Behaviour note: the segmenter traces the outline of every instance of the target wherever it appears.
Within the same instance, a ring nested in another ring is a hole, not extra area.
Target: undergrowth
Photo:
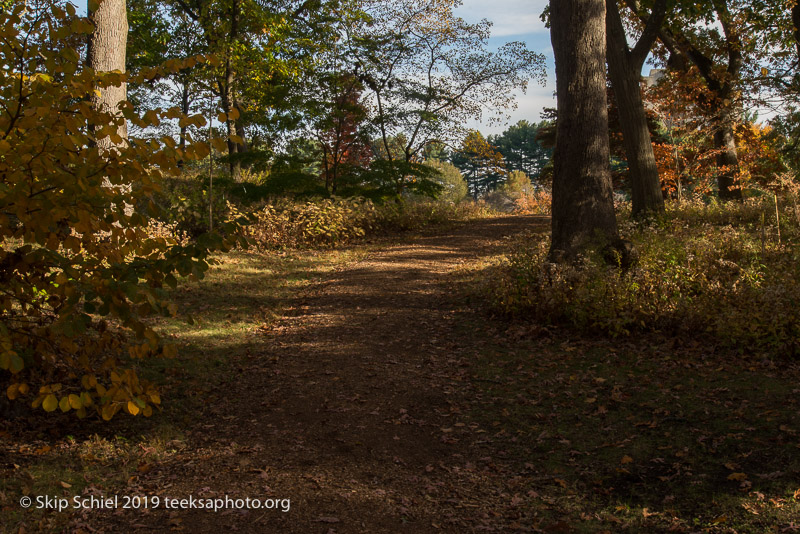
[[[669,335],[706,336],[718,343],[745,351],[768,351],[795,356],[800,350],[800,236],[798,219],[790,202],[780,209],[780,226],[776,221],[775,202],[766,197],[739,204],[707,204],[695,203],[669,206],[665,217],[637,223],[624,215],[620,225],[622,236],[634,243],[639,261],[630,269],[608,266],[600,255],[591,253],[570,264],[549,264],[547,257],[549,244],[533,235],[523,236],[516,241],[499,276],[495,278],[489,289],[493,306],[503,313],[547,324],[557,324],[613,336],[628,336],[643,332],[661,332]]]
[[[217,183],[215,193],[211,194],[205,184],[189,175],[166,182],[157,200],[163,206],[166,217],[151,223],[150,233],[154,236],[174,239],[183,244],[208,231],[213,218],[214,225],[244,216],[250,220],[249,226],[244,229],[245,234],[259,250],[329,248],[347,244],[364,237],[420,230],[427,227],[491,215],[492,211],[484,202],[436,200],[417,196],[379,203],[363,197],[317,197],[304,199],[288,197],[263,197],[264,191],[256,185],[222,181],[222,187]]]

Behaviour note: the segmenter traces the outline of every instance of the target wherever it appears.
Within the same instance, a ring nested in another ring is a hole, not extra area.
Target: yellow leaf
[[[10,400],[15,400],[18,395],[19,389],[19,385],[20,384],[16,383],[15,384],[11,384],[7,389],[7,395]]]
[[[633,463],[634,459],[630,456],[626,455],[621,459],[620,463],[622,464],[626,464]]]
[[[219,113],[218,117],[217,118],[219,122],[223,123],[227,122],[228,118],[228,116],[224,113]]]
[[[73,394],[68,395],[68,400],[70,407],[76,410],[80,409],[82,406],[81,398],[77,395]]]
[[[728,476],[727,478],[728,480],[737,481],[742,481],[747,479],[747,474],[739,472],[740,473],[734,473]]]
[[[218,138],[214,138],[210,141],[215,150],[220,151],[218,152],[223,152],[227,150],[227,145],[224,139]]]
[[[66,412],[70,410],[70,404],[69,399],[66,395],[65,397],[62,397],[59,403],[59,406],[62,412]]]
[[[152,415],[153,411],[151,406],[149,405],[147,405],[142,412],[145,417],[149,417]]]
[[[136,415],[140,412],[140,408],[132,401],[128,401],[127,408],[130,414],[135,416]]]
[[[23,383],[19,384],[19,394],[22,395],[26,395],[29,391],[29,387],[27,383]]]
[[[58,406],[58,401],[54,394],[48,394],[42,402],[42,406],[45,411],[49,412],[53,412]]]
[[[102,418],[107,421],[111,420],[116,412],[118,408],[111,404],[107,404],[102,408],[101,413]]]

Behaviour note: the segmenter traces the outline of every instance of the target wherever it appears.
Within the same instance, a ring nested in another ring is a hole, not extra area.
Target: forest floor
[[[202,284],[185,288],[178,298],[198,313],[198,327],[165,325],[194,357],[164,366],[160,372],[183,384],[165,388],[165,410],[148,420],[119,417],[105,427],[68,422],[44,431],[41,420],[1,430],[4,481],[0,487],[3,531],[134,532],[428,533],[432,532],[787,532],[800,529],[800,421],[798,415],[799,372],[796,363],[724,352],[695,341],[657,337],[619,340],[570,336],[568,332],[494,318],[482,301],[480,283],[490,277],[510,240],[524,231],[547,232],[546,217],[485,218],[432,233],[405,237],[328,254],[324,270],[309,260],[291,272],[312,271],[298,287],[267,292],[285,274],[246,255],[226,260],[245,265],[233,277],[211,276],[208,290]],[[158,496],[158,508],[96,510],[19,510],[19,495],[88,496]],[[273,509],[182,510],[174,499],[269,499]]]

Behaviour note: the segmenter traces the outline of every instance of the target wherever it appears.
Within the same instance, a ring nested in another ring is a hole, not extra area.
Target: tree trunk
[[[742,189],[735,181],[738,170],[738,154],[733,130],[734,122],[729,109],[723,108],[717,118],[714,133],[714,148],[720,151],[716,158],[717,165],[720,169],[718,180],[719,197],[723,200],[742,200]]]
[[[632,195],[632,213],[634,217],[650,213],[663,213],[665,209],[662,191],[642,97],[640,84],[642,63],[646,54],[633,55],[629,49],[616,0],[607,0],[607,57],[609,74],[617,104],[628,166]],[[643,34],[642,39],[648,39]],[[639,43],[646,44],[647,40]]]
[[[226,52],[224,80],[220,85],[222,100],[222,106],[227,118],[226,123],[228,138],[227,142],[229,161],[229,168],[232,180],[238,181],[241,170],[241,164],[237,157],[239,150],[239,144],[233,141],[230,137],[239,135],[237,127],[236,121],[230,117],[230,113],[235,107],[234,87],[236,82],[236,74],[232,62],[233,46],[238,37],[239,8],[239,4],[238,0],[233,0],[231,8],[231,24],[229,38],[228,48]]]
[[[102,0],[97,8],[89,12],[89,19],[94,26],[94,30],[89,37],[87,49],[87,65],[97,73],[116,71],[123,73],[126,71],[126,51],[128,27],[126,5],[126,0]],[[96,109],[121,117],[118,106],[127,100],[126,83],[101,89],[91,97],[92,103]],[[99,148],[109,150],[127,143],[127,124],[124,119],[117,132],[121,140],[117,142],[110,135],[96,141]]]
[[[183,115],[188,116],[190,107],[189,90],[190,88],[188,79],[184,79],[178,82],[182,84],[181,91],[181,111]],[[181,151],[185,151],[188,130],[188,126],[184,125],[180,126],[179,146]],[[185,162],[181,158],[177,163],[178,167],[183,167]]]
[[[618,239],[611,180],[607,106],[605,82],[605,5],[603,0],[550,0],[551,40],[555,55],[558,116],[554,157],[551,260],[556,261],[570,260],[596,240],[609,242]]]

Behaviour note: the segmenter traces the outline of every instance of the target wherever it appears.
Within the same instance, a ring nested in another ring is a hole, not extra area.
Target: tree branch
[[[636,66],[640,71],[655,41],[666,17],[667,0],[656,0],[642,34],[630,54],[630,58],[631,64]]]

